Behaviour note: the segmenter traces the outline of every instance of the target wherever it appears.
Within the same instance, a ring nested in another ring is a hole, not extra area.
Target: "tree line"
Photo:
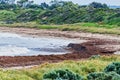
[[[44,2],[39,4],[40,3],[36,4],[35,5],[34,1],[24,0],[14,1],[16,0],[0,0],[0,21],[7,21],[8,23],[11,22],[29,22],[34,21],[40,24],[67,24],[83,22],[97,22],[102,23],[113,24],[120,25],[120,8],[114,9],[109,8],[106,4],[99,3],[97,2],[93,2],[88,5],[82,5],[74,4],[73,2],[69,1],[53,0],[48,4]]]

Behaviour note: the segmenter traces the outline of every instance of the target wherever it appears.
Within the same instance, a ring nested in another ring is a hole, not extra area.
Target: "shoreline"
[[[3,68],[15,67],[35,65],[39,65],[44,63],[47,62],[51,63],[52,62],[59,62],[65,60],[77,60],[86,59],[92,56],[93,55],[110,55],[114,53],[116,51],[120,50],[120,48],[116,48],[119,47],[115,45],[119,45],[120,47],[120,36],[115,36],[99,34],[86,33],[71,31],[66,31],[50,30],[46,30],[40,29],[40,30],[28,28],[14,28],[4,27],[0,27],[0,32],[8,32],[18,34],[27,37],[27,36],[32,37],[39,37],[43,36],[48,37],[52,37],[67,38],[79,40],[82,39],[87,40],[89,41],[79,44],[80,43],[72,44],[70,47],[72,52],[67,54],[59,55],[46,55],[30,56],[17,56],[13,57],[9,56],[0,56],[0,66]],[[105,45],[110,44],[107,46]]]
[[[0,32],[8,32],[17,34],[27,37],[25,36],[36,37],[40,37],[44,36],[49,37],[59,37],[68,38],[72,38],[76,39],[74,38],[78,39],[76,38],[81,39],[79,38],[83,39],[81,38],[86,39],[103,39],[116,40],[120,40],[120,35],[116,35],[106,34],[90,33],[85,32],[71,31],[61,31],[56,29],[46,30],[48,29],[43,29],[29,28],[21,28],[23,27],[18,28],[4,27],[0,27]]]

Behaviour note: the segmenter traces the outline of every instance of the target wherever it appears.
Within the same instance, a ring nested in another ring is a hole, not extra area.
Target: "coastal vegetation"
[[[99,33],[105,33],[116,34],[120,34],[119,30],[120,22],[120,8],[113,8],[113,9],[109,7],[105,4],[102,4],[97,2],[93,2],[88,5],[79,5],[74,3],[70,1],[64,1],[54,0],[49,3],[51,4],[44,3],[46,2],[39,4],[35,4],[34,1],[24,0],[17,1],[17,3],[15,3],[15,0],[12,1],[12,2],[9,0],[2,0],[0,3],[0,26],[17,27],[23,27],[43,29],[57,29],[65,31],[68,30],[75,30],[88,32]]]
[[[120,67],[120,56],[118,55],[112,55],[110,56],[102,56],[95,58],[91,58],[84,60],[77,61],[69,60],[57,63],[46,63],[42,64],[39,66],[34,67],[29,69],[11,70],[6,70],[1,69],[0,72],[1,76],[0,74],[0,79],[3,80],[44,80],[46,73],[47,74],[46,78],[50,72],[51,76],[52,75],[51,77],[53,77],[57,70],[57,73],[59,73],[59,71],[65,73],[63,72],[72,73],[74,77],[74,75],[79,75],[80,78],[85,78],[82,80],[87,80],[88,77],[88,80],[105,80],[107,79],[104,79],[109,77],[109,78],[113,77],[112,78],[111,80],[119,80],[120,76],[119,73],[120,75],[119,71]],[[95,75],[96,77],[93,79],[92,79]],[[54,79],[57,80],[62,80],[60,79]],[[78,80],[80,79],[76,79],[74,80]],[[72,79],[67,79],[70,80]],[[47,80],[49,80],[48,78]]]
[[[34,1],[24,0],[17,1],[15,4],[15,0],[0,0],[0,26],[3,27],[15,27],[19,28],[21,27],[26,28],[47,29],[55,29],[63,31],[78,31],[95,33],[108,34],[115,34],[120,35],[120,8],[111,8],[105,4],[100,3],[96,2],[93,2],[87,5],[79,5],[74,3],[70,1],[64,1],[54,0],[50,2],[50,4],[44,3],[46,2],[39,4],[35,4]],[[73,60],[68,60],[60,62],[54,63],[45,63],[29,69],[22,69],[14,70],[16,69],[10,70],[11,69],[1,68],[0,71],[0,80],[120,80],[120,55],[116,55],[102,56],[94,55],[89,58],[75,61]]]

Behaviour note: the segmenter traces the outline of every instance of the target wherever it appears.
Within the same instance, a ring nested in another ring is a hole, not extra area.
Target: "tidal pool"
[[[24,37],[17,34],[7,33],[0,33],[0,56],[29,56],[44,55],[59,54],[64,54],[69,52],[65,49],[69,43],[74,43],[78,42],[79,41],[75,40],[71,39],[57,38],[53,37],[55,38],[51,37],[41,37],[37,38],[29,37]],[[82,42],[85,40],[81,40],[80,42]]]

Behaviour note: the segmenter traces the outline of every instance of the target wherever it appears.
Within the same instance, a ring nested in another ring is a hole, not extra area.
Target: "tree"
[[[105,4],[102,4],[97,2],[93,2],[89,4],[89,7],[98,8],[107,8],[109,7]]]
[[[48,9],[49,7],[49,5],[48,4],[44,2],[45,3],[41,3],[40,7],[43,9]]]
[[[50,9],[53,9],[63,5],[63,4],[65,1],[53,0],[49,3],[51,3]]]
[[[0,8],[1,10],[6,9],[14,9],[16,5],[15,2],[15,0],[0,0]]]
[[[5,4],[6,2],[6,0],[0,0],[1,5],[2,4]]]
[[[15,2],[15,0],[0,0],[0,4],[14,4]]]
[[[57,0],[52,0],[50,3],[53,5],[59,5],[59,2],[61,1]]]
[[[34,1],[24,0],[19,0],[21,1],[17,1],[17,3],[20,7],[25,8],[26,8],[32,5]]]

